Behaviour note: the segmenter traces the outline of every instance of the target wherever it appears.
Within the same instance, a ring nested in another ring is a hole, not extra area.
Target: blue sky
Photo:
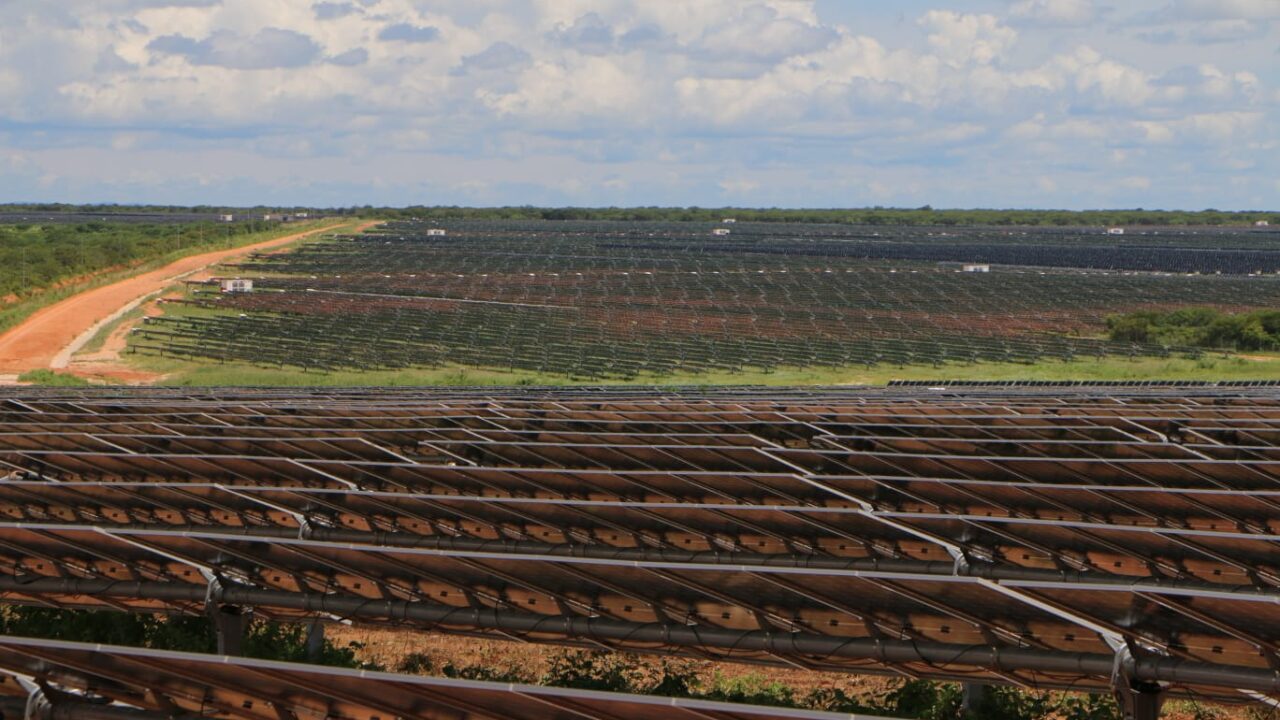
[[[1001,0],[872,2],[868,0],[488,0],[0,0],[0,201],[352,205],[432,204],[854,206],[1280,209],[1280,0]]]

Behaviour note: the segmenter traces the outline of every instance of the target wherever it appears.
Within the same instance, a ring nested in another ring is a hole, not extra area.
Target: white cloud
[[[1011,17],[1022,22],[1046,26],[1075,27],[1087,25],[1095,21],[1100,14],[1094,0],[1022,0],[1013,4],[1010,10]]]
[[[1224,20],[1263,20],[1280,18],[1280,4],[1272,0],[1178,0],[1166,6],[1157,13],[1158,17],[1168,20],[1183,20],[1187,21],[1219,19]]]
[[[167,35],[156,38],[146,46],[153,53],[181,56],[194,65],[210,65],[243,70],[252,70],[272,68],[294,68],[308,65],[320,57],[320,48],[310,37],[291,30],[268,27],[250,36],[241,36],[231,31],[218,31],[206,38],[197,40],[181,35]]]
[[[413,43],[433,42],[441,38],[439,28],[428,26],[419,26],[408,23],[396,23],[385,27],[378,33],[378,39],[385,41],[395,41]]]
[[[1054,205],[1141,203],[1145,194],[1183,189],[1189,199],[1228,185],[1208,180],[1220,167],[1247,176],[1275,163],[1280,78],[1267,37],[1269,3],[1140,0],[1123,11],[1144,16],[1147,30],[1170,33],[1176,47],[1117,42],[1133,25],[1098,23],[1108,10],[1088,0],[1009,0],[1005,15],[972,11],[991,4],[953,3],[904,23],[882,6],[829,11],[813,0],[702,0],[686,3],[639,0],[378,0],[166,2],[162,0],[66,0],[54,3],[0,3],[0,117],[10,122],[0,139],[0,158],[23,157],[24,171],[0,178],[0,193],[23,198],[41,175],[51,176],[50,192],[177,193],[182,188],[237,194],[284,188],[339,199],[342,187],[371,203],[431,197],[462,202],[715,202],[786,204],[883,202],[989,204],[1006,192],[1012,203],[1058,197]],[[1161,178],[1146,189],[1120,182],[1127,177]],[[114,183],[117,168],[138,165],[128,182]],[[1268,176],[1252,191],[1275,199]],[[985,185],[992,197],[971,196]],[[1240,203],[1267,204],[1241,194]]]
[[[938,56],[949,64],[957,66],[969,63],[986,64],[1000,60],[1017,39],[1017,32],[1003,25],[995,16],[987,14],[966,14],[942,10],[928,11],[918,23],[929,32],[928,41]]]
[[[1260,38],[1265,36],[1270,31],[1267,23],[1243,19],[1218,19],[1195,24],[1188,34],[1188,39],[1193,42],[1206,44],[1211,43],[1228,43]]]

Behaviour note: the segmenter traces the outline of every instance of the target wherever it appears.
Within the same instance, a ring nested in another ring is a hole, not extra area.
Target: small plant
[[[18,378],[19,382],[42,386],[59,387],[82,387],[91,385],[87,380],[68,373],[58,373],[49,369],[37,369],[21,374]]]

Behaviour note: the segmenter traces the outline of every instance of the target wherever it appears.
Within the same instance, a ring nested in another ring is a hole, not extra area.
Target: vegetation
[[[1280,214],[1257,211],[1253,212],[1134,210],[1066,211],[1062,210],[962,209],[934,209],[928,206],[914,209],[874,207],[853,209],[703,208],[694,207],[680,208],[643,207],[637,208],[541,208],[528,206],[487,208],[443,207],[416,206],[398,209],[364,207],[361,214],[392,219],[419,218],[427,219],[664,221],[717,222],[729,216],[743,222],[828,223],[875,225],[1008,226],[1082,226],[1127,225],[1133,226],[1248,225],[1261,220],[1280,225]]]
[[[938,366],[929,365],[817,368],[781,367],[771,371],[683,373],[660,376],[643,375],[631,380],[575,380],[566,375],[455,366],[377,371],[306,371],[296,368],[265,368],[242,362],[211,363],[204,361],[142,355],[125,355],[130,367],[164,376],[157,384],[173,386],[287,386],[291,387],[336,386],[560,386],[578,384],[604,385],[627,384],[670,386],[763,385],[772,386],[882,385],[892,380],[1192,380],[1207,381],[1280,379],[1280,355],[1261,354],[1249,357],[1208,355],[1200,358],[1132,358],[1079,359],[1069,362],[1050,360],[1032,364],[1014,363],[949,363]]]
[[[759,673],[728,677],[719,673],[704,679],[695,663],[680,660],[643,658],[625,653],[608,653],[578,650],[556,650],[545,673],[537,674],[520,669],[499,669],[482,665],[457,666],[450,663],[436,666],[426,654],[411,654],[396,669],[401,672],[466,679],[535,684],[591,690],[711,700],[777,707],[936,720],[1031,720],[1041,718],[1064,720],[1117,720],[1121,715],[1110,696],[1026,692],[1004,687],[990,688],[972,712],[964,712],[960,685],[913,680],[895,681],[885,693],[852,694],[827,685],[804,691]]]
[[[0,212],[89,213],[118,214],[134,213],[181,214],[292,212],[305,211],[328,215],[357,215],[390,219],[419,218],[431,219],[532,220],[681,221],[717,222],[728,216],[744,222],[836,223],[882,225],[937,225],[954,226],[975,225],[1082,226],[1127,225],[1137,226],[1248,225],[1263,219],[1280,226],[1280,213],[1258,211],[1228,212],[1211,209],[1197,211],[1126,209],[1079,211],[1044,209],[934,209],[928,206],[917,208],[839,208],[819,209],[660,207],[609,208],[508,206],[504,207],[416,206],[396,208],[366,206],[343,208],[236,208],[216,206],[71,205],[56,203],[0,204]]]
[[[195,253],[238,247],[313,228],[316,223],[281,225],[276,224],[244,223],[235,226],[204,224],[125,224],[94,222],[74,225],[0,225],[0,286],[9,289],[0,293],[0,331],[8,329],[41,308],[88,289],[120,280]],[[113,262],[120,252],[132,257],[124,263]],[[94,254],[90,248],[97,243],[104,254]],[[78,228],[84,228],[83,243]],[[46,282],[36,282],[37,277],[46,278]]]
[[[230,244],[236,238],[260,233],[272,226],[261,223],[240,223],[217,226],[209,222],[184,225],[132,224],[90,222],[71,225],[0,225],[0,294],[21,298],[52,287],[60,281],[95,273],[108,268],[125,267],[180,251]]]
[[[216,651],[216,638],[212,621],[204,616],[170,616],[125,614],[108,611],[100,612],[0,605],[0,634],[27,637],[150,648],[160,650],[211,653]],[[306,661],[336,667],[382,669],[357,660],[356,656],[361,647],[357,642],[340,648],[326,639],[317,658],[307,655],[307,626],[255,620],[251,623],[243,644],[244,655],[254,658],[294,662]]]
[[[42,368],[23,373],[17,378],[19,382],[52,387],[75,387],[86,386],[91,384],[84,379],[68,373],[59,373],[49,369]]]
[[[1280,349],[1280,310],[1261,310],[1232,314],[1208,307],[1189,307],[1170,311],[1142,311],[1108,316],[1107,323],[1110,338],[1117,341],[1250,351],[1268,351]]]

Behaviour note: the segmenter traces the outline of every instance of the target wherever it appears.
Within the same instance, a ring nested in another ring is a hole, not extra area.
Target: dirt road
[[[166,266],[108,285],[85,291],[39,310],[21,323],[0,336],[0,373],[20,373],[36,369],[53,367],[56,359],[62,367],[78,342],[83,345],[97,328],[135,305],[138,301],[162,290],[174,282],[211,266],[251,253],[278,248],[305,237],[331,231],[343,224],[339,223],[234,249],[209,252],[180,259]],[[367,223],[356,231],[365,229],[374,223]]]

